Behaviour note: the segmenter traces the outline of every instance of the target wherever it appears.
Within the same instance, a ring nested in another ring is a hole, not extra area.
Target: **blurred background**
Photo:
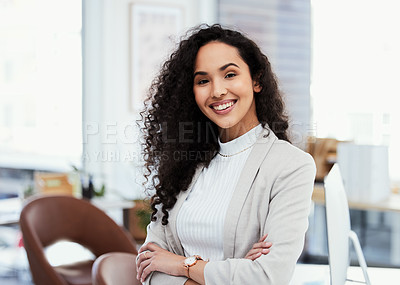
[[[23,199],[36,191],[37,173],[62,173],[68,176],[75,195],[79,196],[81,187],[90,182],[96,191],[128,200],[144,199],[139,133],[136,123],[148,88],[161,65],[188,29],[203,23],[218,23],[244,32],[257,43],[269,58],[279,81],[291,119],[290,130],[293,143],[313,155],[318,167],[317,184],[322,181],[334,162],[353,163],[344,174],[348,194],[355,206],[351,208],[352,227],[358,233],[369,265],[400,268],[400,205],[376,207],[370,206],[400,195],[400,142],[398,100],[400,93],[400,36],[399,2],[395,0],[149,0],[0,0],[0,201],[16,197]],[[7,222],[9,216],[18,215],[18,209],[0,204],[0,266],[0,284],[31,284],[17,222]],[[327,253],[324,205],[315,198],[306,245],[300,262],[313,263],[327,263]]]

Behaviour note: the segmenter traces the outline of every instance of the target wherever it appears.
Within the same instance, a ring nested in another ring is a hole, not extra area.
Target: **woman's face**
[[[210,42],[200,48],[196,57],[195,65],[193,89],[196,102],[202,112],[213,122],[219,127],[220,131],[221,141],[229,141],[247,132],[259,123],[256,113],[254,96],[254,92],[260,92],[261,88],[256,82],[252,80],[249,67],[240,56],[238,51],[235,47],[219,42]]]

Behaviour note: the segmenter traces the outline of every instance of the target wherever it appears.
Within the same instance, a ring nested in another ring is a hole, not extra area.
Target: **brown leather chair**
[[[124,253],[116,253],[108,253],[103,255],[96,259],[92,268],[92,275],[93,285],[142,285],[136,278],[136,255],[132,254]]]
[[[109,252],[125,252],[137,255],[136,245],[132,238],[105,213],[87,201],[78,199],[71,196],[46,196],[35,197],[25,205],[20,216],[20,225],[34,283],[38,285],[81,285],[92,284],[91,270],[94,261],[90,260],[53,267],[48,261],[43,250],[58,241],[65,240],[77,243],[88,249],[97,257]]]

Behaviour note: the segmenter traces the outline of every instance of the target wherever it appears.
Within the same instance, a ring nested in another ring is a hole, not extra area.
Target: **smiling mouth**
[[[231,101],[221,104],[210,105],[211,108],[217,111],[222,111],[227,109],[231,107],[235,104],[237,100],[232,100],[234,101]]]

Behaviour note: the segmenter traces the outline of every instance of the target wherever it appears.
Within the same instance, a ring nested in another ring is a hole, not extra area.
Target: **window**
[[[79,165],[82,151],[82,64],[81,39],[82,15],[81,0],[61,1],[50,0],[22,1],[10,0],[0,2],[0,166],[7,167],[41,169],[71,169],[70,164]]]
[[[400,124],[400,116],[397,109],[400,92],[400,87],[398,83],[400,76],[400,53],[400,40],[399,36],[400,19],[397,14],[398,2],[393,0],[312,0],[313,37],[311,94],[313,103],[313,115],[318,137],[332,137],[342,140],[351,140],[360,144],[381,144],[389,146],[389,167],[391,179],[395,181],[400,181],[400,164],[394,159],[400,157],[400,134],[397,129]]]

